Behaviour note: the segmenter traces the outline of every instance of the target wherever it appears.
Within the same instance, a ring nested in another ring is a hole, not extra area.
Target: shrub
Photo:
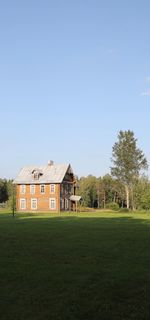
[[[115,202],[111,202],[107,204],[106,203],[106,208],[109,209],[116,211],[120,210],[119,209],[119,204]]]

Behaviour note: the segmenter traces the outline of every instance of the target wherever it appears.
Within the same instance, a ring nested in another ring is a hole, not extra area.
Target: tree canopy
[[[125,188],[126,196],[127,208],[129,208],[129,204],[130,192],[136,180],[138,179],[141,169],[147,169],[147,166],[148,167],[146,158],[142,150],[140,150],[137,146],[137,140],[134,136],[134,135],[133,131],[127,130],[129,131],[120,131],[118,135],[118,140],[114,145],[112,151],[112,161],[114,166],[112,167],[111,168],[111,172],[112,176],[116,178],[124,184]]]

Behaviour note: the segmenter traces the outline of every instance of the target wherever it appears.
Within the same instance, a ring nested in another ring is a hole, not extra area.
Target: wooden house
[[[16,205],[17,211],[29,212],[32,211],[42,211],[40,212],[49,211],[61,211],[74,210],[76,207],[76,201],[78,201],[75,195],[76,189],[76,180],[70,164],[55,164],[50,160],[46,166],[31,166],[22,168],[20,172],[14,181],[14,183],[16,186]]]

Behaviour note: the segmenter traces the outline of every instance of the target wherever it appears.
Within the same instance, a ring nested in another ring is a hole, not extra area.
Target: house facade
[[[70,164],[55,164],[50,160],[46,166],[30,167],[26,167],[22,168],[20,172],[14,181],[14,183],[16,186],[16,205],[17,211],[28,212],[35,211],[39,212],[50,211],[67,211],[74,210],[76,203],[75,193],[76,191],[76,182],[75,177]]]

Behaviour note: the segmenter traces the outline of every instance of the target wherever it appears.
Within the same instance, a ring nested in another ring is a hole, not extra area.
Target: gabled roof
[[[51,164],[53,165],[39,166],[29,166],[22,168],[20,172],[13,182],[15,184],[36,184],[55,183],[62,183],[63,180],[67,172],[74,174],[70,165],[71,164]],[[38,180],[34,178],[34,173],[35,171],[40,172]]]

